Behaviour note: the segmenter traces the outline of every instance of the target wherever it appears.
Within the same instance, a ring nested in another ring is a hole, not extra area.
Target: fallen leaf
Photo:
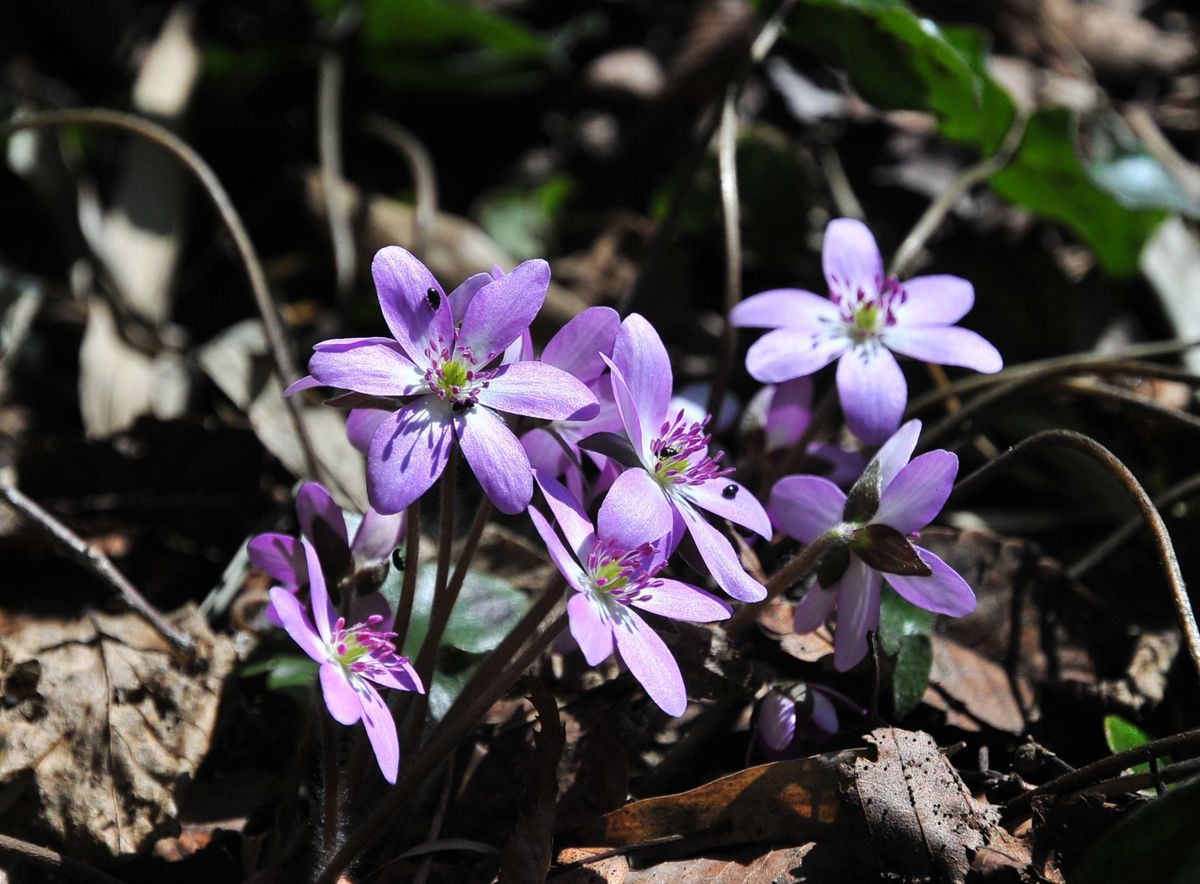
[[[103,861],[140,852],[155,836],[176,826],[178,800],[210,748],[223,683],[236,661],[231,641],[212,633],[194,608],[187,608],[175,622],[196,638],[201,652],[188,665],[179,662],[164,639],[138,616],[92,614],[78,621],[9,621],[10,632],[0,638],[0,654],[6,674],[35,658],[41,665],[36,687],[14,706],[0,706],[0,789],[20,793],[5,811],[0,828],[54,844],[72,856],[87,861]]]
[[[630,873],[624,880],[628,884],[644,884],[667,881],[677,884],[747,884],[751,882],[770,882],[774,884],[786,884],[790,882],[840,879],[830,876],[829,862],[824,863],[818,875],[806,861],[819,845],[811,842],[800,846],[773,850],[763,853],[742,852],[727,859],[707,857],[662,863]]]
[[[1019,703],[1007,674],[1003,668],[973,650],[950,639],[935,633],[932,637],[933,657],[929,684],[922,701],[944,713],[948,724],[968,732],[978,732],[985,726],[1016,735],[1026,732],[1026,718],[1021,709],[1029,710],[1031,721],[1037,718],[1033,690],[1024,678],[1016,676],[1016,685],[1021,697]]]

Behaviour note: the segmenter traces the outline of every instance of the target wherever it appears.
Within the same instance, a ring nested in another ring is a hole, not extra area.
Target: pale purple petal
[[[727,477],[708,480],[698,485],[679,486],[679,491],[697,507],[742,526],[769,540],[772,534],[770,518],[761,504],[749,489]]]
[[[732,545],[725,535],[706,521],[700,513],[687,504],[682,504],[678,509],[704,563],[721,589],[735,599],[745,602],[757,602],[766,597],[766,588],[746,573]]]
[[[375,256],[371,268],[383,315],[390,331],[404,351],[415,364],[424,366],[427,362],[424,351],[429,341],[441,339],[448,345],[452,338],[454,324],[444,292],[430,271],[412,254],[397,245],[382,248]],[[428,294],[431,289],[437,294],[437,299],[431,299]],[[431,300],[437,300],[438,307],[431,306]]]
[[[839,332],[830,337],[815,337],[810,332],[787,329],[779,329],[770,332],[754,343],[747,352],[746,367],[751,376],[763,383],[778,383],[809,375],[821,369],[846,352],[850,345],[849,339]]]
[[[810,687],[808,694],[812,702],[812,707],[809,712],[809,716],[813,725],[825,734],[832,734],[837,732],[839,725],[836,708],[829,698],[821,691]]]
[[[644,317],[635,313],[625,319],[615,340],[612,361],[619,370],[632,396],[647,441],[656,434],[658,426],[666,415],[673,384],[671,364],[665,347],[657,332]]]
[[[462,452],[480,484],[497,509],[506,514],[520,513],[529,505],[533,490],[532,470],[520,442],[500,417],[483,406],[476,406],[463,413],[453,415],[455,430]]]
[[[281,395],[286,398],[298,392],[319,387],[324,386],[321,382],[310,376],[307,375],[295,381],[286,388]]]
[[[694,622],[713,622],[727,619],[732,614],[732,608],[728,603],[701,589],[679,581],[668,579],[659,579],[656,584],[647,589],[643,595],[630,603],[637,607],[666,618]]]
[[[834,666],[838,671],[846,671],[854,667],[866,656],[868,648],[867,632],[877,629],[881,598],[881,581],[880,574],[852,556],[846,571],[839,582],[837,622],[835,640]]]
[[[451,292],[448,296],[448,300],[451,306],[452,318],[455,323],[460,323],[465,315],[466,308],[479,290],[493,281],[492,274],[485,272],[480,272],[469,277]]]
[[[621,322],[619,315],[613,308],[599,306],[586,309],[569,321],[550,339],[542,353],[542,361],[568,372],[586,383],[592,382],[603,373],[605,366],[599,355],[611,356]]]
[[[544,302],[550,279],[550,267],[544,260],[534,259],[518,265],[512,272],[494,280],[477,291],[466,310],[459,333],[459,345],[469,348],[480,365],[486,364],[499,355],[529,326]]]
[[[793,629],[798,634],[811,633],[825,624],[832,613],[838,597],[837,584],[829,588],[824,588],[814,583],[798,601],[793,612]]]
[[[358,677],[392,689],[420,693],[425,693],[419,676],[407,659],[403,657],[403,662],[393,664],[387,669],[380,669],[372,674],[369,680],[364,672]]]
[[[478,402],[497,411],[553,420],[570,418],[585,420],[595,416],[599,409],[598,399],[585,384],[567,372],[542,362],[524,361],[501,366],[478,394]]]
[[[777,328],[782,327],[815,333],[823,331],[826,323],[838,323],[840,319],[838,308],[829,299],[805,290],[795,289],[777,289],[755,294],[738,303],[730,313],[729,322],[736,327]]]
[[[770,451],[794,445],[811,422],[813,397],[813,382],[811,377],[801,377],[778,384],[771,395],[765,419],[766,450]]]
[[[557,441],[549,430],[542,428],[533,428],[519,438],[529,460],[532,468],[552,477],[557,477],[563,474],[569,461],[568,457],[561,444]]]
[[[345,672],[339,664],[332,662],[326,662],[321,665],[319,673],[325,705],[334,719],[344,725],[354,725],[362,716],[362,705]]]
[[[776,751],[782,751],[790,746],[794,739],[796,726],[796,705],[794,701],[775,691],[770,691],[762,700],[759,709],[758,726],[760,735],[767,746]]]
[[[632,393],[621,370],[605,358],[610,370],[610,379],[615,403],[622,423],[634,450],[638,453],[644,463],[651,463],[654,459],[649,448],[652,439],[658,428],[657,422],[661,421],[662,415],[652,418],[648,416],[644,418],[640,415]]]
[[[319,350],[310,357],[308,368],[311,376],[324,385],[376,396],[403,396],[416,395],[427,390],[422,371],[393,343],[361,343],[357,346],[339,350]]]
[[[838,363],[836,379],[840,402],[849,428],[859,439],[868,444],[879,444],[889,437],[899,426],[907,401],[907,387],[903,373],[892,354],[882,346],[857,347],[846,353]]]
[[[402,511],[432,486],[447,464],[452,449],[450,405],[435,397],[426,395],[387,417],[381,424],[372,438],[368,453],[367,474],[368,495],[371,506],[381,513],[393,513]]]
[[[568,489],[551,477],[543,474],[534,473],[534,477],[542,491],[555,518],[577,560],[583,563],[592,550],[596,535],[592,521],[581,504]]]
[[[582,569],[574,557],[563,545],[553,528],[537,509],[530,507],[526,511],[534,525],[535,529],[546,546],[551,559],[570,585],[581,594],[586,594],[586,578]]]
[[[400,748],[394,720],[390,711],[376,690],[365,681],[361,681],[357,691],[361,704],[363,721],[372,747],[382,774],[387,782],[394,784],[397,777],[400,758]]]
[[[270,590],[271,604],[282,626],[289,635],[310,658],[319,663],[324,663],[330,658],[325,645],[309,620],[300,601],[286,589],[275,587]]]
[[[889,526],[906,535],[924,528],[938,515],[951,493],[958,466],[958,456],[945,450],[935,450],[917,457],[908,464],[882,492],[878,510],[870,521]]]
[[[953,275],[930,275],[909,279],[902,284],[907,300],[895,310],[899,324],[906,326],[915,325],[950,325],[958,322],[974,305],[974,288],[969,281]]]
[[[602,616],[599,606],[585,591],[574,594],[568,601],[567,608],[569,629],[589,665],[595,666],[607,659],[612,654],[614,642],[612,627],[606,617]]]
[[[795,475],[782,478],[772,488],[768,506],[774,522],[783,533],[805,544],[811,543],[831,528],[841,522],[847,495],[831,481],[822,477],[805,475]]]
[[[814,443],[808,446],[806,453],[827,462],[829,466],[828,471],[822,471],[822,475],[841,487],[849,486],[862,472],[867,462],[866,458],[859,452],[846,451],[836,446],[825,443]]]
[[[360,568],[373,563],[386,560],[399,545],[405,530],[405,513],[382,514],[369,507],[357,529],[351,548],[355,565]]]
[[[1003,367],[1003,360],[997,349],[989,342],[975,332],[956,326],[905,326],[893,326],[885,330],[881,338],[884,344],[893,350],[909,357],[930,363],[962,367],[985,373],[995,373]]]
[[[353,446],[365,455],[369,452],[371,441],[379,427],[394,412],[380,409],[364,409],[352,409],[348,414],[346,420],[346,431],[348,439]]]
[[[528,328],[505,349],[499,364],[505,365],[517,362],[534,360],[536,356],[531,332]]]
[[[859,220],[843,218],[832,220],[826,229],[822,252],[822,262],[825,279],[831,291],[839,293],[844,297],[852,297],[861,289],[869,295],[876,293],[884,278],[882,257],[875,240],[868,227]]]
[[[673,513],[660,485],[642,469],[633,468],[625,471],[613,483],[599,509],[597,521],[598,535],[601,539],[614,541],[620,551],[628,550],[659,540],[672,529]]]
[[[885,490],[909,461],[916,446],[922,426],[921,420],[913,419],[904,423],[880,448],[871,461],[878,464],[880,476],[880,488]]]
[[[904,576],[893,574],[887,574],[888,583],[903,597],[914,605],[938,613],[958,617],[964,616],[975,610],[976,604],[975,594],[963,578],[946,563],[928,550],[918,546],[917,550],[920,557],[933,573],[928,576]]]
[[[355,594],[352,600],[348,620],[353,623],[362,623],[372,616],[377,616],[381,618],[381,622],[386,621],[390,623],[392,619],[392,609],[386,597],[381,592],[373,592],[366,595]]]
[[[326,644],[330,643],[332,621],[336,618],[336,613],[328,595],[325,578],[315,548],[311,543],[303,542],[309,580],[310,600],[314,620],[318,633]]]
[[[278,533],[266,533],[255,536],[247,543],[247,553],[251,564],[263,571],[275,581],[289,588],[294,588],[307,583],[306,559],[299,540],[295,537]]]
[[[686,421],[690,423],[698,423],[708,416],[707,405],[713,387],[709,382],[699,381],[685,385],[676,391],[669,401],[667,414],[675,415],[682,409]],[[741,405],[737,397],[727,391],[723,396],[718,411],[709,427],[711,432],[721,432],[733,426],[741,409]]]
[[[654,702],[669,715],[678,716],[688,708],[686,691],[678,665],[663,641],[652,628],[635,613],[626,608],[620,621],[614,625],[614,636],[620,657]]]
[[[301,532],[310,543],[316,544],[318,536],[314,522],[319,519],[339,538],[345,547],[349,548],[349,541],[343,513],[341,509],[324,487],[317,482],[307,481],[302,484],[296,495],[295,505]]]

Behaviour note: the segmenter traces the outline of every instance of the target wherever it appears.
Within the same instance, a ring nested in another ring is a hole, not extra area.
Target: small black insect
[[[392,551],[391,562],[394,568],[398,571],[404,571],[406,567],[406,561],[399,548]]]
[[[739,490],[737,485],[729,484],[722,491],[722,495],[725,499],[729,499],[731,500],[735,498]]]
[[[436,289],[431,287],[427,291],[426,296],[426,300],[430,308],[435,311],[439,309],[441,300],[440,294]]]
[[[671,447],[663,447],[658,454],[659,459],[664,459],[662,460],[673,458],[678,456],[679,452],[675,449]]]
[[[452,405],[452,411],[456,413],[463,413],[473,407],[474,403],[468,400],[461,400],[459,401],[455,401]]]

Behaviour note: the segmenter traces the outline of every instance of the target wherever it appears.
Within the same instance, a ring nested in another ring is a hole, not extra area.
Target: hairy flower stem
[[[326,855],[336,847],[339,813],[339,793],[335,728],[332,718],[321,709],[321,704],[314,703],[313,707],[321,717],[322,782],[324,793],[322,840],[323,849]]]
[[[836,526],[820,536],[810,544],[803,548],[800,553],[769,578],[767,585],[767,597],[759,602],[743,605],[731,619],[726,622],[725,631],[730,641],[735,640],[747,626],[754,622],[762,609],[773,599],[789,587],[804,579],[816,569],[827,554],[837,548],[846,545],[850,536],[850,531],[842,526]]]
[[[1183,635],[1196,670],[1200,675],[1200,633],[1190,602],[1186,586],[1169,533],[1158,510],[1136,477],[1123,462],[1104,446],[1085,435],[1070,430],[1048,430],[1032,435],[957,483],[950,502],[957,503],[1002,474],[1040,448],[1053,445],[1071,448],[1093,459],[1111,473],[1126,489],[1153,534],[1164,574],[1171,592]]]
[[[555,578],[506,639],[483,662],[412,763],[406,766],[404,775],[366,819],[355,829],[318,877],[317,884],[332,884],[338,876],[392,818],[395,813],[423,781],[478,723],[479,719],[566,627],[566,614],[561,614],[541,632],[534,634],[536,628],[561,597],[562,580]]]

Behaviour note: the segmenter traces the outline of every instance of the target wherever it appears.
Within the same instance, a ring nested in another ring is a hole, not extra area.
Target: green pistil
[[[342,666],[349,667],[359,660],[367,654],[367,649],[360,644],[356,636],[352,633],[345,635],[342,644],[346,646],[346,651],[337,655],[337,660]]]
[[[861,342],[874,336],[880,315],[880,309],[874,304],[866,304],[854,311],[854,325],[852,333],[856,341]]]
[[[440,387],[446,394],[452,394],[455,387],[460,389],[468,383],[468,373],[466,367],[458,361],[448,361],[441,366],[440,379]]]
[[[687,471],[687,459],[682,456],[664,456],[660,453],[655,469],[655,478],[662,483],[670,481]]]
[[[628,576],[623,576],[621,566],[615,562],[610,561],[598,568],[593,574],[593,585],[598,592],[609,594],[622,589],[628,585],[629,581]],[[608,581],[602,584],[596,584],[601,580]]]

